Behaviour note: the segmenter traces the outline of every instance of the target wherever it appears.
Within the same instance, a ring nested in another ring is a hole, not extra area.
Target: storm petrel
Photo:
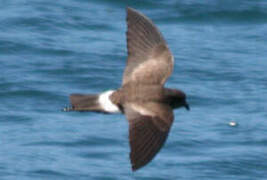
[[[131,8],[127,8],[127,47],[128,53],[127,64],[123,76],[122,84],[120,88],[116,90],[111,90],[98,94],[70,94],[71,107],[64,110],[69,111],[89,111],[107,113],[124,113],[129,122],[129,139],[131,151],[130,158],[133,171],[138,169],[144,166],[152,160],[159,151],[165,142],[174,119],[173,109],[184,107],[189,111],[189,106],[186,101],[186,94],[180,90],[165,88],[164,85],[166,81],[171,74],[173,69],[174,59],[162,35],[152,21],[144,15]]]

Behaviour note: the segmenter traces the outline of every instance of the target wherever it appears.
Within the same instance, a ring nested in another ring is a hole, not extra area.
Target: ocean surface
[[[267,180],[267,0],[227,0],[223,1],[217,0],[198,1],[188,0],[168,0],[162,1],[144,0],[66,0],[62,1],[50,0],[0,0],[0,180],[68,180],[79,179],[113,180],[118,179],[129,180],[133,179],[148,180]],[[107,115],[92,113],[64,112],[60,110],[69,104],[69,93],[96,93],[120,87],[123,72],[127,59],[125,10],[127,6],[133,7],[150,17],[162,32],[175,58],[174,72],[166,84],[167,87],[182,89],[186,93],[192,110],[188,112],[184,109],[175,110],[175,121],[165,145],[153,161],[145,167],[133,173],[129,162],[128,123],[123,115]],[[237,126],[230,126],[229,122],[236,122]]]

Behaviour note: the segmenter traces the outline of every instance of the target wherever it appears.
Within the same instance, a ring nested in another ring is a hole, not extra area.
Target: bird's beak
[[[190,110],[190,106],[186,103],[185,102],[184,107],[189,111]]]

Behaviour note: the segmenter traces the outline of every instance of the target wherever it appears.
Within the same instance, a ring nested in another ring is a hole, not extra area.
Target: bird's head
[[[190,110],[190,107],[186,100],[186,95],[183,91],[175,89],[167,89],[166,92],[167,98],[170,105],[173,109],[179,108],[182,107],[187,108],[185,109]]]

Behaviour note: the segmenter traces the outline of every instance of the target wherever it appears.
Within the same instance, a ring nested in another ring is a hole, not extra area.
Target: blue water
[[[188,0],[143,1],[139,0],[67,0],[61,1],[43,0],[1,0],[0,6],[0,180],[11,180],[62,179],[66,180],[81,179],[132,179],[237,180],[267,180],[267,2],[263,0],[243,0],[229,1],[209,0],[200,2]],[[175,121],[165,146],[152,162],[139,171],[132,174],[129,161],[128,124],[123,115],[106,115],[91,113],[61,112],[61,108],[69,104],[68,97],[70,93],[95,93],[119,87],[126,60],[125,11],[127,5],[139,10],[151,18],[163,33],[175,58],[175,69],[166,86],[183,90],[187,93],[191,112],[180,109],[175,111]],[[232,121],[237,122],[238,126],[232,127],[227,124]]]

